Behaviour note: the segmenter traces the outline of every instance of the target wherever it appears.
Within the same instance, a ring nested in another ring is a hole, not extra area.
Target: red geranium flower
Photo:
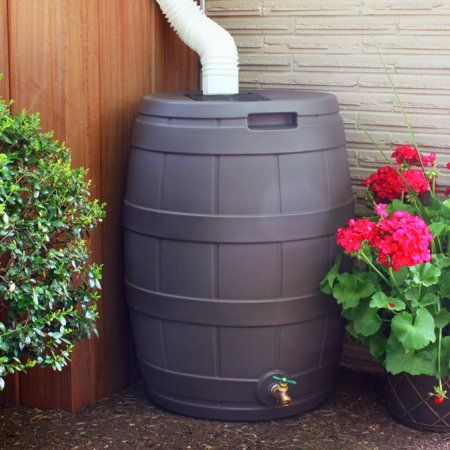
[[[377,224],[368,219],[350,219],[346,227],[339,228],[336,233],[336,239],[338,244],[344,248],[347,253],[351,253],[359,251],[363,242],[366,241],[370,243],[376,235],[377,231]]]
[[[430,167],[435,165],[436,159],[437,156],[435,152],[433,152],[428,155],[422,155],[422,162],[425,167],[430,166]]]
[[[420,164],[419,154],[418,150],[414,147],[410,145],[400,145],[402,146],[397,146],[395,151],[391,155],[392,158],[395,158],[398,164],[406,163],[411,165],[416,164]]]
[[[417,195],[422,195],[430,190],[430,186],[424,174],[421,170],[409,169],[402,173],[403,175]],[[405,186],[405,192],[408,192],[408,188],[409,187]],[[400,179],[402,183],[404,181]]]
[[[378,262],[397,271],[404,266],[414,266],[431,260],[430,242],[434,239],[427,224],[421,218],[406,211],[395,211],[391,216],[385,216],[383,206],[380,210],[383,214],[378,223],[373,222],[368,219],[352,219],[348,222],[347,227],[339,228],[336,234],[337,243],[348,253],[358,252],[365,241],[378,251]]]
[[[377,215],[383,218],[384,218],[388,217],[389,213],[387,211],[387,205],[382,203],[378,204],[375,204],[375,206],[374,208]]]
[[[374,194],[376,202],[389,202],[401,196],[402,192],[402,184],[395,169],[390,166],[385,166],[380,168],[366,179],[362,181],[362,185],[367,187]]]
[[[380,263],[389,267],[393,267],[396,271],[405,266],[412,266],[430,261],[431,257],[430,244],[433,239],[431,232],[427,224],[419,217],[405,211],[395,211],[392,215],[378,222],[378,232],[376,236],[372,241],[372,246],[378,250],[378,258]]]
[[[380,203],[391,202],[392,200],[400,198],[404,192],[408,192],[409,188],[394,168],[390,166],[385,166],[380,168],[366,179],[362,181],[362,185],[367,187],[374,194],[375,202]],[[429,184],[425,176],[421,170],[409,169],[403,172],[403,176],[408,182],[416,193],[420,195],[430,190]]]
[[[404,145],[400,146],[397,146],[395,151],[390,156],[395,159],[398,165],[405,163],[409,165],[421,166],[421,159],[424,166],[434,166],[436,159],[436,153],[431,153],[430,155],[426,155],[420,154],[416,148],[412,146],[408,145]]]

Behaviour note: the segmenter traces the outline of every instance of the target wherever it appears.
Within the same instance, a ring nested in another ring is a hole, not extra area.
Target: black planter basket
[[[435,404],[433,396],[429,395],[436,383],[436,378],[424,375],[414,376],[404,373],[396,375],[387,374],[386,390],[386,394],[389,410],[392,416],[400,423],[408,427],[420,430],[426,430],[436,432],[450,432],[450,399],[446,399],[442,404]],[[450,392],[450,379],[444,380],[444,389]]]

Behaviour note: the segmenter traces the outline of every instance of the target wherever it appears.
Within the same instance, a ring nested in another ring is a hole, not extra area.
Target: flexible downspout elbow
[[[157,0],[164,14],[172,27],[185,44],[198,53],[202,67],[202,86],[204,95],[229,95],[239,93],[238,54],[235,42],[231,35],[224,29],[205,15],[197,4],[191,0]]]

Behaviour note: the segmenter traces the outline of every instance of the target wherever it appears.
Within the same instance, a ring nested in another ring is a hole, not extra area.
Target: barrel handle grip
[[[279,112],[277,113],[252,113],[247,116],[247,125],[250,130],[254,130],[258,131],[263,130],[277,130],[294,129],[298,127],[298,114],[294,112]]]

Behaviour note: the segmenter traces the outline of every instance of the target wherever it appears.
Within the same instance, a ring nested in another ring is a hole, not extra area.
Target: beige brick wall
[[[450,0],[207,0],[207,13],[233,34],[239,49],[241,64],[241,87],[267,87],[324,90],[336,94],[340,103],[346,127],[348,150],[354,192],[357,199],[357,211],[362,212],[363,192],[359,184],[382,160],[362,132],[354,127],[356,117],[366,124],[376,138],[385,143],[389,148],[396,144],[409,142],[407,132],[372,41],[374,36],[398,87],[404,105],[414,126],[419,144],[425,149],[438,152],[442,168],[450,159],[450,47]],[[448,171],[441,179],[443,185],[450,185],[450,175]]]
[[[340,103],[346,129],[353,187],[357,203],[357,212],[363,212],[363,191],[360,185],[361,179],[366,177],[383,161],[362,132],[355,128],[355,118],[359,118],[375,136],[391,149],[395,144],[409,143],[408,135],[373,43],[374,36],[398,87],[402,101],[414,126],[419,144],[425,149],[438,152],[441,167],[450,160],[450,0],[206,0],[208,14],[233,33],[239,49],[241,64],[241,86],[251,88],[289,88],[323,90],[335,93]],[[347,336],[342,362],[355,367],[373,370],[377,367],[371,363],[366,350],[355,346]],[[443,185],[450,185],[450,175],[448,171],[441,178]]]

